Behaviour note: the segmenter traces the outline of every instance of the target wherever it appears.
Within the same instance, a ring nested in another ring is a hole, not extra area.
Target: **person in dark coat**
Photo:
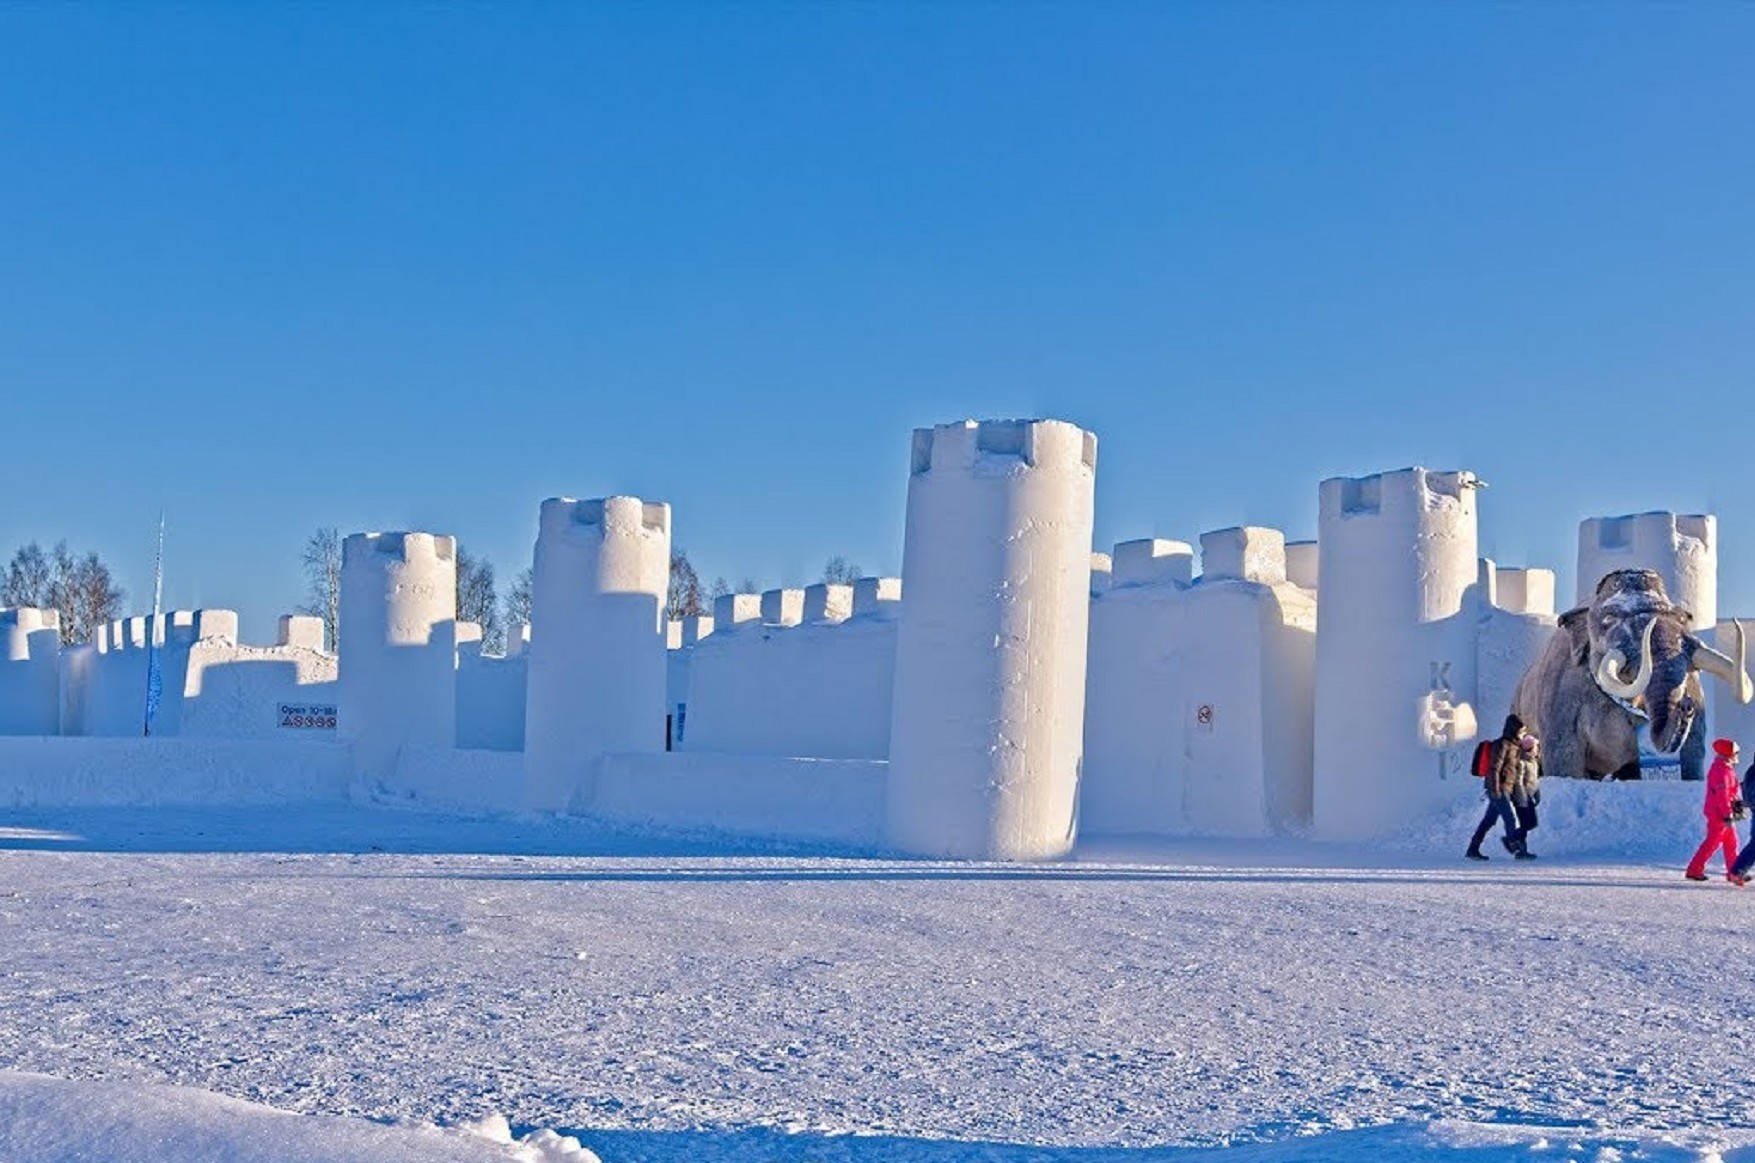
[[[1522,775],[1520,743],[1525,734],[1523,721],[1516,715],[1511,713],[1506,719],[1500,738],[1494,742],[1491,767],[1484,779],[1484,793],[1488,802],[1486,811],[1475,830],[1465,854],[1469,859],[1486,860],[1487,856],[1480,851],[1480,846],[1496,820],[1502,821],[1504,833],[1500,843],[1517,858],[1529,858],[1522,840],[1522,832],[1511,796],[1520,787]]]
[[[1518,823],[1518,859],[1534,859],[1536,855],[1528,849],[1528,836],[1539,823],[1538,806],[1541,798],[1539,786],[1540,770],[1540,742],[1531,734],[1524,730],[1519,739],[1518,778],[1511,791],[1510,796]]]
[[[1755,825],[1751,825],[1750,840],[1744,845],[1731,870],[1734,876],[1747,879],[1755,865]],[[1755,804],[1755,763],[1751,763],[1744,773],[1741,782],[1741,797],[1744,804]]]

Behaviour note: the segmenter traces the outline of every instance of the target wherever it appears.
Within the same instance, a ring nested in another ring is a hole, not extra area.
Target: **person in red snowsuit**
[[[1737,886],[1746,883],[1746,878],[1737,874],[1734,869],[1738,844],[1734,821],[1735,804],[1739,803],[1739,787],[1735,772],[1738,749],[1734,741],[1720,738],[1713,743],[1715,758],[1707,774],[1703,813],[1706,825],[1706,836],[1688,865],[1685,875],[1689,880],[1706,881],[1705,866],[1715,848],[1722,850],[1726,869],[1726,879]]]

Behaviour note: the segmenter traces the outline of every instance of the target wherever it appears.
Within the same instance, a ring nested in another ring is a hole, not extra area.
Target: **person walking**
[[[1746,880],[1755,864],[1755,825],[1752,825],[1749,842],[1745,843],[1732,868],[1732,872]],[[1742,779],[1742,802],[1746,805],[1755,802],[1755,761],[1745,769]]]
[[[1536,854],[1528,850],[1528,835],[1539,825],[1538,808],[1540,800],[1540,743],[1534,736],[1526,731],[1521,734],[1518,743],[1518,775],[1510,794],[1518,825],[1517,850],[1515,854],[1518,859],[1535,859]]]
[[[1479,848],[1496,820],[1502,821],[1504,832],[1501,841],[1504,847],[1515,856],[1523,851],[1516,811],[1511,799],[1512,791],[1519,781],[1520,741],[1524,734],[1524,724],[1519,716],[1511,714],[1506,717],[1501,736],[1493,745],[1491,765],[1484,779],[1484,792],[1488,806],[1469,843],[1465,856],[1476,861],[1489,859]]]
[[[1705,838],[1689,863],[1685,873],[1686,878],[1693,881],[1707,881],[1705,867],[1715,848],[1722,851],[1728,881],[1741,887],[1747,879],[1736,872],[1737,838],[1734,822],[1736,806],[1740,804],[1735,766],[1740,751],[1734,741],[1722,738],[1712,743],[1715,758],[1707,773],[1703,810],[1706,828]]]

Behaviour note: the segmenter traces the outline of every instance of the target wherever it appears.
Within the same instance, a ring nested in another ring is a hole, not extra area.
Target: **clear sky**
[[[541,498],[630,493],[673,503],[675,535],[706,577],[802,585],[837,553],[876,573],[899,570],[910,428],[966,417],[1061,416],[1098,432],[1097,543],[1251,523],[1314,537],[1318,480],[1420,464],[1482,474],[1482,550],[1508,564],[1556,567],[1568,597],[1581,518],[1665,508],[1720,516],[1721,612],[1755,614],[1755,510],[1749,462],[1755,347],[1755,5],[1084,3],[294,5],[0,5],[0,388],[5,404],[0,553],[30,538],[99,550],[141,606],[149,603],[155,523],[168,513],[167,605],[237,607],[252,638],[302,598],[299,548],[315,527],[450,531],[507,577],[529,562]]]

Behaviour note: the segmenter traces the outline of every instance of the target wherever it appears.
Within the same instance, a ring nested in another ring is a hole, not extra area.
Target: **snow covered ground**
[[[0,1160],[199,1161],[587,1160],[853,1160],[1120,1163],[1280,1160],[1755,1160],[1755,1106],[1742,1065],[1755,1007],[1755,891],[1684,882],[1679,868],[1695,843],[1698,785],[1553,788],[1534,864],[1461,862],[1473,804],[1370,849],[1287,841],[1086,845],[1075,862],[1027,866],[921,862],[605,832],[582,821],[456,818],[363,808],[40,810],[0,812]]]

